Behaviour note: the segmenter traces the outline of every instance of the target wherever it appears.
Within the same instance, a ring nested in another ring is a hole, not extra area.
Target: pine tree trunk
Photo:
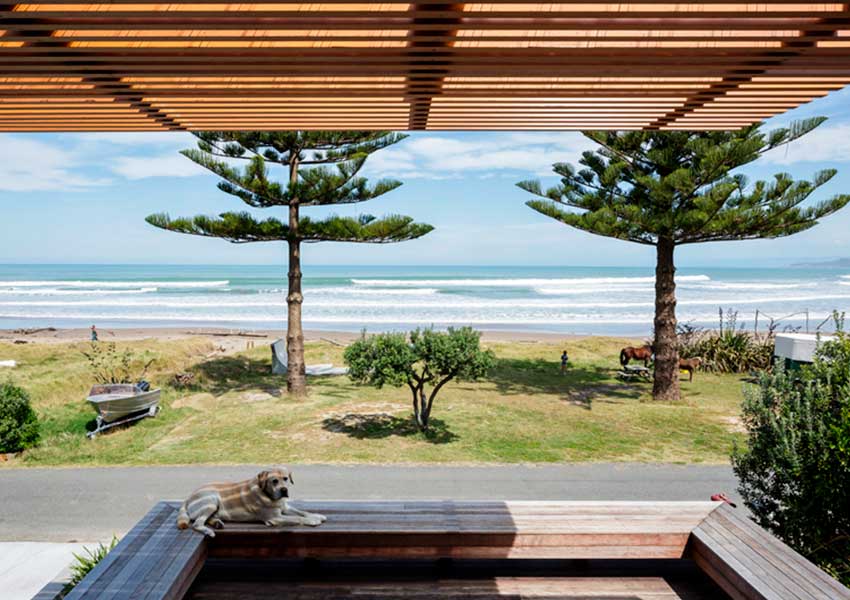
[[[656,288],[654,329],[655,337],[654,341],[655,363],[653,394],[655,400],[674,402],[679,400],[680,394],[678,376],[678,358],[675,283],[674,242],[666,238],[659,238],[657,245]]]
[[[288,242],[289,255],[287,304],[288,308],[287,333],[287,357],[288,361],[287,378],[287,389],[290,394],[296,396],[304,396],[307,392],[304,353],[304,341],[302,325],[302,306],[303,300],[300,243],[298,228],[299,216],[299,204],[297,199],[293,199],[289,206],[289,218],[290,238]],[[290,183],[296,183],[298,174],[298,165],[297,158],[293,158],[290,163]]]

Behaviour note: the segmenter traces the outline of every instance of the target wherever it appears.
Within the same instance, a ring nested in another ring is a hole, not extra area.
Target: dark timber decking
[[[328,522],[317,528],[268,528],[260,524],[228,525],[211,541],[192,531],[178,531],[175,524],[177,502],[160,502],[67,598],[71,599],[284,598],[313,599],[461,598],[614,598],[618,600],[651,600],[718,598],[788,600],[850,600],[850,591],[728,506],[710,502],[313,502],[298,505],[328,515]],[[360,568],[353,579],[344,568],[315,574],[335,561],[385,562],[372,577]],[[444,565],[432,574],[407,573],[410,564]],[[533,572],[510,572],[529,561],[547,564]],[[671,562],[683,568],[672,580],[659,570],[668,569]],[[313,565],[314,572],[293,574],[292,565]],[[474,578],[458,564],[477,564]],[[615,560],[619,570],[598,571]]]

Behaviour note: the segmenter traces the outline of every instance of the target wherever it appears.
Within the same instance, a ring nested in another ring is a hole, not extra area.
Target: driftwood
[[[20,335],[28,335],[43,332],[54,332],[58,330],[53,327],[47,327],[45,328],[18,329],[12,331],[12,333]]]
[[[186,331],[185,334],[190,335],[198,335],[222,337],[243,337],[264,338],[269,337],[265,334],[252,333],[244,332],[237,332],[233,333],[229,332],[208,332]]]

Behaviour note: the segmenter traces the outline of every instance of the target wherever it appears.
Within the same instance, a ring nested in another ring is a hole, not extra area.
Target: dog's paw
[[[315,527],[320,525],[324,522],[320,515],[310,515],[303,518],[302,523],[306,526]]]
[[[210,520],[209,523],[210,526],[217,530],[220,530],[224,528],[224,523],[220,519],[216,519],[214,520]]]

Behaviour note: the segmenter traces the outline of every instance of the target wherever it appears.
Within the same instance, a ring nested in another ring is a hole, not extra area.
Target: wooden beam
[[[717,0],[669,5],[644,0],[609,6],[588,0],[552,5],[549,12],[530,0],[451,4],[426,1],[377,3],[339,0],[299,5],[262,0],[236,9],[226,3],[110,1],[36,0],[32,3],[0,4],[0,105],[17,99],[19,110],[5,112],[2,128],[41,125],[57,129],[116,122],[122,106],[150,120],[154,127],[177,129],[225,125],[235,114],[220,108],[245,108],[244,124],[314,123],[311,119],[324,118],[337,127],[345,111],[304,110],[314,102],[347,102],[352,124],[397,127],[396,118],[406,111],[407,129],[471,127],[564,128],[594,123],[607,127],[618,114],[602,111],[620,101],[637,109],[653,106],[652,113],[621,113],[650,118],[647,128],[738,126],[747,119],[762,119],[822,96],[850,81],[850,46],[823,44],[835,40],[839,30],[850,31],[850,12],[846,3],[810,3],[782,0],[758,4]],[[93,96],[112,100],[118,111],[99,106],[89,113],[69,106],[66,118],[30,108],[24,103],[63,98],[71,102]],[[582,104],[601,107],[596,121],[562,109]],[[759,77],[809,77],[804,86],[789,81],[755,86]],[[659,74],[691,81],[658,83]],[[593,77],[622,78],[619,83],[589,81]]]

